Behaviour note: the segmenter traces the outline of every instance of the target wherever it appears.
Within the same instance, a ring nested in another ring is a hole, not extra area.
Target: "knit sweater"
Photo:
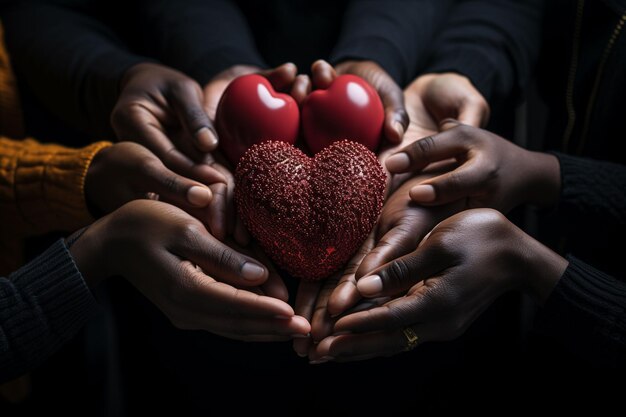
[[[64,344],[71,339],[86,322],[97,306],[95,301],[76,266],[64,241],[59,240],[38,257],[6,278],[0,276],[0,384],[10,380],[36,367],[42,363]]]

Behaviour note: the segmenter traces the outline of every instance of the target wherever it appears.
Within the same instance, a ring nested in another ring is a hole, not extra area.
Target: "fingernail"
[[[323,356],[323,357],[313,360],[309,362],[312,366],[313,365],[324,363],[334,359],[334,357],[330,356]]]
[[[394,122],[394,127],[397,132],[398,132],[400,140],[403,137],[404,133],[404,129],[401,123],[397,121]]]
[[[196,137],[199,143],[208,149],[213,149],[218,145],[218,140],[215,134],[212,130],[207,127],[203,127],[196,132]]]
[[[200,186],[192,186],[187,193],[187,198],[190,203],[195,206],[203,207],[209,204],[212,198],[211,192],[208,188]]]
[[[250,262],[246,262],[242,267],[241,274],[244,279],[251,280],[257,280],[263,277],[265,270],[264,268],[254,263]]]
[[[381,278],[377,275],[372,275],[367,277],[361,278],[357,283],[357,288],[361,294],[368,296],[378,295],[383,289],[383,283]]]
[[[386,162],[386,166],[390,171],[395,172],[401,172],[409,169],[410,165],[410,161],[409,156],[405,152],[401,152],[393,155],[387,158]]]
[[[410,196],[414,201],[423,202],[431,202],[435,200],[436,196],[434,186],[426,184],[424,185],[418,185],[414,187],[410,190]]]

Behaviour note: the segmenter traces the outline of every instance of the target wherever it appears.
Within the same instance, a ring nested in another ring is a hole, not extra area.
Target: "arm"
[[[96,307],[96,303],[63,240],[59,240],[38,257],[6,278],[0,278],[0,384],[23,374],[41,364],[58,349],[72,338],[85,323]]]
[[[419,63],[424,61],[427,48],[447,13],[450,1],[425,1],[421,0],[403,1],[389,1],[370,0],[366,1],[351,1],[347,8],[338,41],[328,61],[334,65],[353,60],[377,62],[399,85],[405,85],[417,70]]]
[[[537,0],[522,1],[510,0],[491,1],[485,0],[467,0],[457,2],[444,29],[437,38],[428,64],[421,73],[440,73],[453,72],[466,76],[471,82],[489,102],[510,97],[514,94],[519,94],[527,86],[535,62],[538,58],[544,2]]]
[[[142,40],[155,56],[167,64],[184,72],[204,86],[217,74],[234,66],[243,65],[261,68],[266,66],[256,48],[252,34],[243,15],[234,1],[226,0],[205,1],[201,0],[186,1],[183,8],[176,0],[146,0],[141,3],[140,12],[146,24],[145,38]]]
[[[47,108],[68,123],[92,134],[110,134],[109,117],[117,99],[119,83],[126,70],[137,63],[150,60],[131,53],[111,29],[90,14],[89,3],[79,6],[70,1],[21,1],[4,2],[0,9],[1,16],[5,29],[6,44],[17,76]]]
[[[587,222],[592,218],[602,224],[612,228],[619,227],[624,228],[626,224],[626,196],[624,192],[626,188],[626,166],[618,164],[573,156],[555,152],[554,155],[558,158],[561,176],[561,189],[557,209],[569,222],[583,221]]]
[[[20,141],[0,138],[0,217],[2,221],[2,229],[10,236],[25,236],[45,233],[56,230],[74,230],[94,221],[89,212],[83,191],[89,166],[97,153],[112,144],[105,142],[98,142],[81,149],[74,149],[52,144],[48,145],[41,144],[31,139]]]

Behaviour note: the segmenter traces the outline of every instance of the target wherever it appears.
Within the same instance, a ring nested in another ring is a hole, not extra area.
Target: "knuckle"
[[[385,271],[385,284],[391,288],[399,288],[405,285],[410,278],[410,271],[409,267],[406,262],[402,259],[395,259]]]
[[[420,139],[415,142],[415,147],[418,154],[414,156],[421,156],[422,160],[423,159],[429,160],[430,156],[436,145],[433,136],[429,136],[424,138]]]

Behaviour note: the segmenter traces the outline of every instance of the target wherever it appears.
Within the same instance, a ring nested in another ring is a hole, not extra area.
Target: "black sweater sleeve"
[[[206,84],[214,75],[234,65],[242,64],[266,67],[265,63],[258,52],[251,32],[245,17],[235,2],[230,0],[185,0],[184,5],[178,0],[143,0],[140,4],[140,11],[145,27],[142,40],[150,55],[158,58],[165,63],[180,70],[195,79],[202,85]]]
[[[0,276],[0,384],[28,372],[42,363],[64,344],[70,340],[87,321],[96,308],[96,303],[75,264],[63,240],[59,240],[38,257],[6,278]]]
[[[421,72],[428,73],[455,72],[467,76],[489,102],[506,99],[521,93],[530,81],[531,74],[539,55],[542,19],[545,5],[543,0],[457,0],[443,31],[439,35],[436,41],[428,64]]]
[[[334,64],[351,59],[376,61],[382,67],[401,85],[405,85],[415,74],[419,65],[424,62],[426,54],[435,34],[441,27],[450,5],[451,0],[357,0],[350,2],[345,13],[338,41],[330,57],[330,62]]]
[[[538,317],[536,323],[536,331],[548,338],[557,342],[557,344],[585,362],[604,368],[624,368],[626,364],[626,283],[599,271],[572,256],[568,256],[569,265]]]
[[[93,1],[60,0],[54,1],[33,1],[4,1],[0,9],[1,17],[5,30],[6,43],[18,78],[49,110],[69,124],[88,133],[100,135],[110,134],[109,121],[110,114],[117,98],[119,81],[129,67],[146,59],[132,54],[109,27],[93,16]]]
[[[561,174],[561,194],[556,214],[562,215],[571,224],[590,222],[591,220],[599,226],[613,228],[626,228],[626,166],[619,164],[572,156],[555,152],[553,154],[559,159]]]

